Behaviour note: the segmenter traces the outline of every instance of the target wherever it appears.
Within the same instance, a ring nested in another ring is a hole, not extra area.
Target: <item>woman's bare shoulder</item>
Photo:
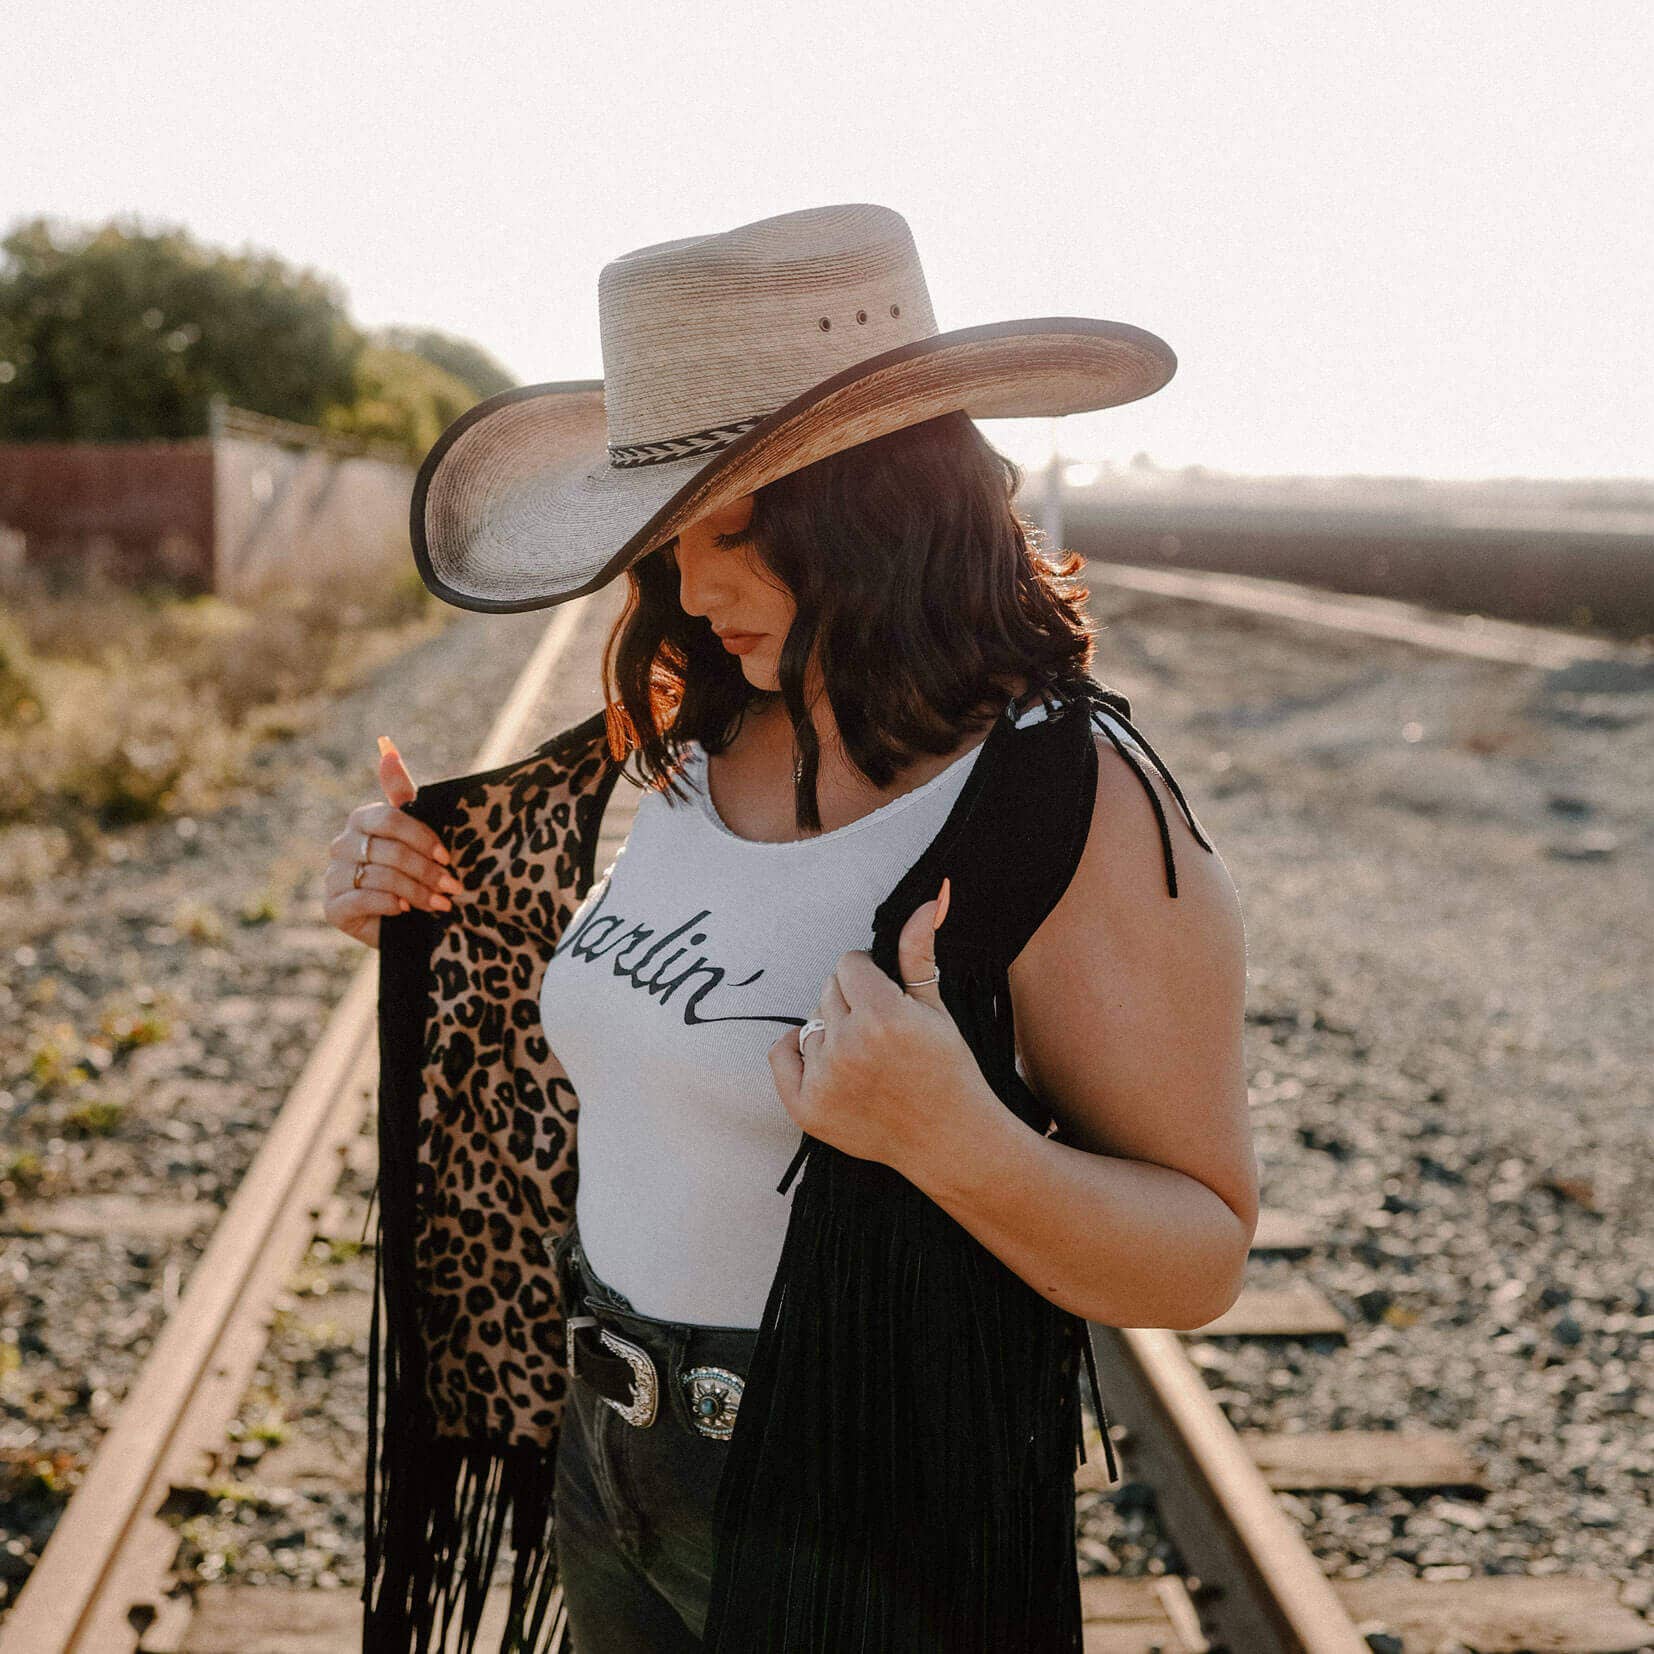
[[[1068,886],[1015,962],[1019,975],[1035,975],[1063,960],[1084,960],[1101,969],[1157,956],[1173,972],[1230,970],[1245,951],[1239,895],[1228,869],[1203,828],[1198,837],[1154,764],[1133,747],[1134,767],[1104,732],[1093,735],[1098,754],[1097,784],[1085,846]],[[1177,895],[1169,894],[1161,820],[1170,839]],[[1150,787],[1161,805],[1158,818],[1149,796]]]

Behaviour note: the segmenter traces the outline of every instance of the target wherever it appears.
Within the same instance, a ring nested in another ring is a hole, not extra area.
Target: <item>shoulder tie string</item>
[[[1174,898],[1178,895],[1172,843],[1163,807],[1158,795],[1143,769],[1112,725],[1117,722],[1151,761],[1172,793],[1197,842],[1208,852],[1215,853],[1212,845],[1200,827],[1178,783],[1156,751],[1125,714],[1114,707],[1097,704],[1094,696],[1091,716],[1139,779],[1153,807],[1162,848],[1169,893]]]

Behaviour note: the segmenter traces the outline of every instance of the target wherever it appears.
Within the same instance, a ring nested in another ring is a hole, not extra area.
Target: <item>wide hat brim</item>
[[[597,590],[700,517],[839,450],[955,410],[984,419],[1060,416],[1130,403],[1161,389],[1175,373],[1177,358],[1163,339],[1131,324],[1090,318],[1034,318],[942,332],[871,357],[811,387],[718,451],[621,469],[610,464],[602,380],[523,386],[489,397],[455,420],[423,459],[412,493],[410,531],[416,564],[427,588],[451,605],[490,613],[550,607]]]

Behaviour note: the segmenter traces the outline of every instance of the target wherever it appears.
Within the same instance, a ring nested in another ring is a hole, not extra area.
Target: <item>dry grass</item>
[[[441,627],[450,615],[411,572],[400,581],[281,594],[243,606],[218,599],[129,590],[95,575],[63,587],[26,570],[8,572],[0,584],[0,841],[0,885],[23,886],[92,849],[99,837],[127,825],[216,809],[243,782],[249,757],[261,744],[300,734],[323,706],[392,656]]]

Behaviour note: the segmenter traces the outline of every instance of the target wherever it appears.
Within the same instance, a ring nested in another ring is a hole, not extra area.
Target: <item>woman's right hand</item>
[[[465,897],[466,889],[450,872],[450,855],[435,832],[399,808],[415,797],[417,789],[393,742],[381,736],[378,774],[386,802],[366,802],[352,810],[342,831],[329,843],[330,856],[323,882],[323,914],[328,923],[369,947],[378,948],[381,916],[407,911],[414,904],[438,912],[452,908],[450,897]],[[353,884],[357,863],[366,848],[368,862],[358,886]]]

